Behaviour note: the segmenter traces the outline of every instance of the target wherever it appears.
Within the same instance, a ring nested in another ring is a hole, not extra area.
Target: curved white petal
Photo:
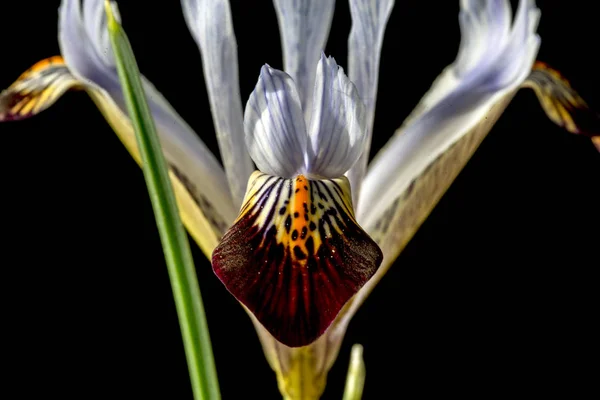
[[[237,46],[232,24],[228,0],[181,0],[182,7],[187,24],[201,52],[204,75],[220,151],[228,182],[236,207],[240,206],[244,195],[248,179],[254,168],[246,149],[244,138],[242,103],[239,90],[238,71]]]
[[[280,30],[284,59],[284,70],[293,78],[296,83],[304,112],[306,121],[310,120],[312,96],[312,90],[315,80],[314,72],[321,53],[324,49],[329,32],[335,6],[335,0],[273,0]]]
[[[193,131],[149,81],[142,76],[142,81],[168,163],[188,185],[202,189],[201,207],[206,214],[211,216],[214,229],[222,233],[235,218],[236,210],[232,202],[223,170],[216,159]],[[60,8],[59,27],[59,43],[63,57],[72,74],[94,89],[102,91],[109,95],[124,115],[128,115],[123,96],[107,35],[106,20],[104,15],[103,0],[83,0],[83,14],[79,0],[63,0]],[[125,133],[117,131],[122,140]]]
[[[510,3],[505,0],[461,0],[461,8],[459,16],[459,20],[461,31],[461,41],[458,54],[454,63],[445,68],[403,124],[407,125],[417,117],[430,109],[442,99],[461,85],[473,80],[483,73],[493,75],[492,71],[495,67],[498,74],[498,68],[503,69],[498,62],[503,51],[509,48],[508,43],[511,36],[511,12]],[[531,36],[535,31],[539,14],[533,1],[527,0],[520,3],[519,13],[516,19],[514,32],[526,32]],[[505,55],[514,55],[514,45],[523,48],[522,41],[515,40],[509,51],[504,51]],[[529,70],[523,66],[523,74],[528,74]],[[529,17],[529,21],[522,21],[524,15]],[[516,25],[517,20],[528,23]],[[510,56],[504,59],[510,62]]]
[[[436,81],[446,86],[431,89],[426,99],[427,105],[420,110],[404,128],[396,133],[371,164],[361,192],[357,215],[361,224],[367,228],[377,220],[381,213],[405,191],[416,177],[487,115],[494,104],[519,87],[531,69],[539,46],[539,38],[535,33],[539,12],[532,0],[521,1],[517,15],[511,29],[507,28],[509,21],[501,16],[506,12],[498,12],[502,7],[508,8],[508,1],[490,0],[482,4],[474,1],[462,1],[461,20],[469,19],[468,24],[462,23],[463,44],[455,64],[445,71],[452,79],[447,78]]]
[[[355,84],[359,94],[366,107],[367,113],[367,138],[365,142],[365,149],[361,157],[347,174],[352,186],[355,205],[360,191],[360,185],[365,173],[369,155],[377,93],[380,56],[385,29],[394,4],[394,0],[349,0],[352,22],[352,26],[348,41],[348,75],[351,81]]]
[[[333,58],[322,55],[317,68],[312,115],[309,134],[309,145],[307,149],[305,170],[308,174],[320,177],[331,178],[339,178],[357,161],[363,151],[366,135],[367,112],[354,85],[344,73],[343,69],[337,65]]]
[[[301,172],[304,162],[304,155],[307,144],[307,138],[306,127],[301,107],[300,99],[293,80],[288,74],[265,65],[261,70],[259,80],[246,105],[244,120],[248,150],[250,155],[260,170],[268,174],[285,178],[291,178]]]
[[[83,2],[84,7],[83,12],[83,25],[89,38],[93,43],[93,48],[100,52],[100,56],[104,61],[107,66],[114,66],[114,55],[111,49],[110,39],[108,31],[106,28],[106,15],[103,1],[91,1],[87,0]],[[120,17],[117,5],[111,1],[112,11],[119,22],[120,22]]]
[[[485,68],[496,59],[497,49],[505,48],[510,32],[511,16],[510,5],[507,1],[501,0],[484,1],[466,0],[461,0],[461,10],[459,16],[459,21],[461,29],[461,42],[458,55],[454,65],[454,72],[458,78],[464,77],[476,68]]]
[[[117,71],[111,57],[112,51],[108,48],[99,47],[98,44],[106,42],[107,38],[106,20],[102,0],[86,0],[83,5],[86,17],[82,15],[81,0],[62,0],[59,10],[59,46],[66,63],[73,74],[110,92],[118,92],[120,88]],[[94,37],[90,37],[90,32],[95,33]],[[91,24],[88,26],[84,23]]]

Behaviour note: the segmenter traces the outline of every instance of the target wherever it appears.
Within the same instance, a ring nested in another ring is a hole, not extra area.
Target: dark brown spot
[[[285,223],[284,225],[287,233],[288,233],[289,235],[292,222],[290,215],[288,215],[285,221]]]
[[[293,249],[294,255],[298,260],[303,260],[307,258],[307,255],[301,250],[299,246],[295,245]]]
[[[314,254],[314,242],[312,236],[308,238],[305,243],[306,248],[309,254]]]

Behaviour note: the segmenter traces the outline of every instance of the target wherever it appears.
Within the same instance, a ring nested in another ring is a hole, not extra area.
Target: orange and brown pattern
[[[346,178],[319,180],[308,179],[302,175],[289,179],[274,177],[257,171],[251,176],[248,190],[239,217],[214,251],[212,259],[214,271],[231,293],[255,314],[257,318],[276,339],[291,347],[307,345],[317,339],[327,329],[342,307],[373,275],[381,263],[383,256],[378,246],[358,225],[354,218],[349,184]]]
[[[523,85],[523,87],[528,87],[534,90],[544,110],[549,118],[558,125],[575,134],[581,134],[590,137],[600,152],[600,115],[593,111],[584,100],[572,87],[567,79],[563,77],[561,73],[542,62],[537,61],[534,65],[531,73]]]
[[[81,88],[82,84],[70,73],[61,56],[54,56],[37,63],[25,72],[8,88],[0,94],[0,121],[21,120],[34,115],[48,108],[69,89]]]

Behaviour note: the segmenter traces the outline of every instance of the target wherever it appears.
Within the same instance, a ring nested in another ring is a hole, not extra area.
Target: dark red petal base
[[[271,334],[282,343],[291,347],[307,346],[325,332],[346,302],[370,279],[381,263],[383,256],[378,246],[358,225],[354,219],[349,184],[345,178],[330,180],[309,180],[301,175],[293,179],[276,178],[256,171],[250,179],[249,189],[240,215],[212,254],[212,265],[216,274],[231,293],[250,310]]]

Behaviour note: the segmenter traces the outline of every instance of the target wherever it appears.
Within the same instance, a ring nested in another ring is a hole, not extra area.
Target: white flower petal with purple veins
[[[187,24],[193,36],[201,51],[204,75],[220,151],[232,196],[237,208],[241,203],[245,192],[247,181],[254,168],[245,146],[243,120],[243,111],[239,88],[237,46],[232,23],[230,7],[227,0],[181,0],[182,7]]]
[[[152,83],[142,76],[142,82],[152,114],[155,119],[166,159],[173,169],[188,186],[194,196],[202,196],[203,211],[220,225],[216,230],[222,230],[235,216],[235,210],[226,181],[224,171],[214,156],[197,135],[177,113]],[[83,81],[91,88],[106,93],[119,108],[124,115],[128,115],[114,60],[106,26],[106,19],[103,0],[84,0],[82,8],[80,0],[63,0],[60,8],[59,29],[59,43],[63,57],[72,74]],[[202,194],[196,193],[199,188],[203,188]]]
[[[329,32],[335,6],[335,0],[273,0],[279,25],[284,57],[284,71],[290,75],[296,83],[304,112],[306,121],[310,120],[312,96],[311,90],[315,81],[314,69],[325,46]]]
[[[367,113],[367,135],[364,153],[348,174],[352,186],[355,203],[360,190],[360,185],[364,176],[368,160],[372,133],[378,84],[379,64],[382,44],[386,26],[394,4],[394,0],[349,0],[352,22],[352,26],[348,41],[348,75],[350,79],[356,86],[359,94],[366,107]]]
[[[304,164],[304,155],[307,144],[306,126],[303,115],[299,96],[294,82],[288,74],[266,65],[262,67],[258,82],[247,103],[244,118],[246,137],[246,142],[250,155],[256,164],[259,170],[271,175],[286,178],[290,178],[300,173]]]
[[[343,69],[337,65],[333,58],[322,55],[317,68],[312,115],[309,134],[309,145],[307,149],[305,170],[309,175],[328,178],[338,178],[351,168],[363,152],[366,136],[366,109],[359,96],[355,86],[344,73]]]
[[[482,7],[471,1],[461,1],[461,13],[463,44],[456,62],[446,69],[412,115],[409,122],[391,138],[389,142],[371,163],[361,191],[357,215],[362,224],[368,228],[391,203],[395,201],[418,175],[441,154],[483,120],[493,105],[518,88],[529,74],[539,47],[539,38],[535,33],[539,11],[530,0],[521,1],[517,15],[511,28],[507,28],[510,22],[499,9],[508,7],[508,0],[487,0]]]

